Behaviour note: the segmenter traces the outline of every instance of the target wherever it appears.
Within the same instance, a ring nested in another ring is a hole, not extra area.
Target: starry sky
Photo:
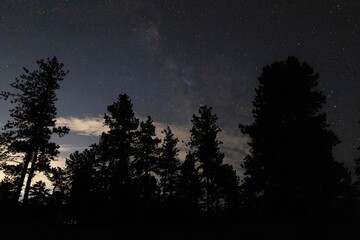
[[[90,0],[82,1],[0,0],[0,90],[11,90],[10,83],[22,73],[22,66],[33,70],[37,59],[56,56],[70,72],[61,85],[58,95],[58,123],[68,125],[73,131],[63,139],[53,139],[61,145],[59,166],[63,164],[63,159],[76,149],[80,150],[92,143],[97,142],[99,133],[104,130],[101,119],[108,105],[112,104],[120,93],[127,93],[132,100],[134,109],[138,117],[152,116],[159,132],[169,124],[177,137],[186,142],[188,139],[192,116],[203,103],[211,106],[219,118],[218,123],[223,130],[220,136],[227,161],[233,164],[240,173],[240,164],[244,155],[248,150],[246,143],[248,139],[239,132],[238,123],[249,124],[253,121],[251,112],[257,79],[265,65],[285,59],[290,55],[298,57],[301,62],[306,62],[320,74],[319,87],[327,97],[327,103],[323,110],[327,113],[329,123],[342,142],[334,150],[335,158],[351,168],[353,159],[360,155],[356,149],[360,144],[360,54],[360,2],[356,0],[296,0],[292,1],[258,0],[198,0],[194,1],[162,0]],[[0,123],[4,124],[9,117],[8,109],[12,106],[2,101],[0,105]],[[184,143],[179,146],[184,153]]]

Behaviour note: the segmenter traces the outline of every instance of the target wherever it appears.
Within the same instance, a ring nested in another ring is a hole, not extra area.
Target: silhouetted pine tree
[[[3,204],[9,204],[13,199],[16,193],[16,188],[17,184],[13,182],[15,181],[14,180],[7,176],[0,182],[0,205]]]
[[[130,156],[134,154],[135,133],[139,125],[139,120],[136,118],[132,108],[132,104],[130,98],[125,94],[120,94],[117,101],[106,108],[108,112],[105,116],[105,125],[109,126],[109,131],[103,135],[103,143],[107,145],[107,160],[109,163],[109,167],[112,171],[110,174],[112,179],[110,188],[117,188],[129,179],[129,166]]]
[[[196,165],[196,161],[194,157],[190,151],[186,157],[185,161],[181,164],[180,169],[180,175],[177,192],[177,198],[179,202],[180,208],[181,210],[185,211],[186,214],[190,213],[195,214],[200,208],[199,203],[203,195],[203,191],[202,189],[200,177]]]
[[[140,123],[140,128],[137,134],[136,145],[136,149],[134,159],[131,163],[133,181],[136,185],[138,192],[138,194],[142,200],[146,209],[156,198],[158,193],[157,185],[157,181],[155,175],[158,169],[157,165],[159,157],[159,148],[158,146],[161,141],[160,139],[156,137],[155,127],[152,120],[150,116],[148,116],[147,120]]]
[[[239,184],[240,182],[235,170],[231,165],[227,164],[223,164],[217,169],[215,180],[216,178],[217,185],[219,189],[217,192],[219,201],[218,200],[217,207],[222,210],[232,210],[239,207],[240,201],[240,189]]]
[[[163,132],[165,135],[161,149],[161,152],[158,165],[158,169],[160,178],[160,184],[162,195],[164,205],[169,205],[174,199],[177,187],[178,180],[180,172],[180,162],[178,158],[177,159],[178,150],[176,147],[178,141],[177,137],[176,139],[168,126]]]
[[[91,145],[89,149],[86,149],[82,152],[76,151],[69,156],[66,160],[66,171],[70,179],[70,200],[71,208],[73,211],[75,219],[81,223],[93,223],[96,221],[105,221],[99,216],[106,213],[106,196],[101,172],[102,170],[102,166],[99,160],[96,149],[97,145]]]
[[[29,202],[33,204],[36,204],[45,205],[48,203],[50,195],[50,190],[46,188],[46,186],[45,182],[41,181],[37,181],[31,186],[29,196]]]
[[[69,128],[55,126],[56,120],[56,112],[55,101],[57,100],[55,92],[59,87],[59,83],[66,76],[67,72],[63,70],[64,65],[55,58],[37,61],[38,69],[31,72],[24,67],[25,72],[10,85],[15,89],[16,93],[6,92],[1,92],[1,96],[16,106],[10,110],[10,116],[12,120],[7,122],[3,128],[4,132],[1,135],[1,141],[3,145],[9,152],[16,153],[21,153],[25,155],[21,164],[22,168],[19,174],[17,182],[18,184],[15,196],[16,201],[19,199],[26,174],[27,180],[24,194],[23,203],[27,202],[31,185],[31,181],[36,171],[45,171],[49,165],[50,161],[58,154],[58,145],[50,141],[52,134],[58,134],[60,137],[69,132]]]
[[[219,200],[218,194],[217,192],[219,189],[216,182],[216,175],[223,161],[224,154],[220,152],[219,146],[221,142],[217,140],[217,135],[221,130],[216,124],[217,118],[216,114],[212,114],[212,108],[210,108],[205,105],[200,107],[199,112],[199,116],[194,115],[192,120],[193,126],[191,130],[191,135],[189,145],[192,151],[193,156],[199,163],[200,174],[205,190],[205,208],[207,212],[213,212],[214,208],[214,203]]]
[[[54,167],[47,171],[45,175],[51,181],[52,185],[52,190],[50,202],[51,200],[52,204],[59,205],[69,204],[70,184],[70,177],[66,171],[66,169],[63,169],[59,167]]]
[[[129,191],[131,191],[130,180],[130,171],[129,166],[131,158],[134,154],[136,132],[139,125],[139,120],[136,118],[132,108],[132,103],[128,95],[124,94],[120,94],[117,101],[107,107],[107,112],[105,115],[105,125],[109,127],[109,131],[107,133],[103,133],[99,145],[103,154],[102,159],[103,162],[106,166],[107,176],[105,176],[108,180],[110,202],[112,206],[112,212],[117,215],[119,211],[125,212],[124,211],[132,201]]]
[[[305,217],[315,219],[334,207],[339,200],[343,198],[347,190],[349,174],[342,164],[335,161],[331,150],[339,141],[334,132],[330,130],[324,113],[319,112],[327,99],[321,91],[316,90],[318,74],[314,74],[313,69],[305,63],[301,64],[295,57],[290,57],[284,62],[277,62],[264,68],[259,80],[260,84],[256,90],[256,94],[253,104],[254,123],[248,126],[240,126],[242,133],[250,136],[250,154],[245,158],[243,166],[245,173],[245,178],[243,182],[243,190],[247,199],[248,207],[256,201],[256,208],[263,207],[266,214],[283,218],[293,217],[298,218]]]
[[[3,187],[5,187],[5,188],[8,193],[0,197],[0,198],[5,199],[8,201],[12,200],[12,203],[15,197],[16,197],[17,187],[19,184],[20,175],[22,171],[23,167],[23,165],[22,164],[17,162],[19,164],[10,164],[7,162],[3,162],[0,169],[2,170],[5,176],[5,177],[1,182],[0,184],[4,184]],[[12,186],[12,189],[9,187]]]

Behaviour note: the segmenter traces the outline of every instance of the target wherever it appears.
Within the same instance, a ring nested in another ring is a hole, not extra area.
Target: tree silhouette
[[[52,189],[51,198],[50,200],[53,205],[61,205],[68,204],[69,202],[70,186],[71,186],[70,181],[70,177],[68,173],[65,169],[58,167],[54,167],[47,171],[45,175],[51,181],[52,185]]]
[[[152,120],[150,116],[148,116],[146,122],[142,121],[140,124],[140,128],[137,134],[136,145],[136,149],[134,159],[131,164],[133,180],[135,181],[138,189],[140,198],[144,200],[144,206],[146,207],[150,204],[151,200],[155,200],[157,192],[157,181],[155,178],[155,174],[157,171],[157,166],[159,155],[159,149],[158,144],[161,142],[159,138],[156,137],[155,128]]]
[[[178,140],[171,131],[170,127],[167,127],[163,132],[165,135],[162,146],[158,165],[158,169],[160,177],[160,185],[162,192],[162,196],[165,205],[168,205],[170,201],[172,201],[175,196],[179,176],[180,172],[180,162],[178,158],[177,159],[178,150],[176,147]]]
[[[14,187],[11,190],[12,201],[15,198],[16,194],[17,187],[19,184],[19,177],[23,168],[23,166],[22,164],[17,162],[19,164],[10,164],[7,162],[3,162],[1,165],[1,169],[3,172],[5,176],[5,177],[2,181],[5,185],[3,186],[7,186],[6,188],[10,190],[9,187],[12,186]]]
[[[183,209],[188,214],[189,212],[193,214],[199,210],[199,202],[203,194],[200,177],[196,165],[196,161],[194,157],[190,151],[186,156],[185,160],[180,167],[181,174],[180,175],[177,193],[177,197],[179,200],[182,211]]]
[[[126,182],[129,177],[129,166],[130,156],[134,154],[134,150],[135,134],[139,124],[139,120],[136,118],[132,108],[132,104],[130,99],[125,93],[118,96],[118,101],[107,107],[108,112],[105,116],[105,123],[110,129],[108,132],[103,134],[101,144],[106,145],[107,146],[106,153],[106,157],[112,172],[109,173],[112,179],[111,178],[110,188],[114,191]]]
[[[31,186],[29,196],[29,202],[35,204],[45,205],[48,203],[50,195],[50,190],[46,188],[46,186],[45,182],[41,181],[37,181]]]
[[[12,179],[7,176],[0,182],[0,203],[5,203],[9,204],[13,199],[15,195],[16,183],[13,179]]]
[[[205,105],[200,107],[199,112],[199,116],[193,115],[192,121],[193,125],[191,129],[191,135],[189,145],[193,152],[193,156],[199,163],[199,168],[201,171],[201,176],[205,189],[205,210],[212,213],[214,209],[214,204],[218,199],[217,194],[218,188],[216,185],[216,173],[223,162],[224,154],[220,152],[219,146],[221,142],[217,140],[217,135],[221,130],[216,124],[217,118],[216,114],[212,114],[212,108],[210,108]]]
[[[301,64],[295,57],[290,57],[284,62],[277,62],[264,68],[259,80],[259,84],[253,104],[254,123],[248,126],[240,125],[242,133],[250,136],[251,140],[248,144],[251,148],[250,153],[244,160],[245,179],[242,186],[248,205],[257,201],[257,208],[263,207],[266,214],[283,218],[293,217],[297,218],[322,216],[339,199],[345,195],[349,175],[347,170],[339,163],[334,160],[332,149],[339,141],[335,134],[330,130],[324,113],[319,113],[325,102],[326,98],[321,91],[316,90],[318,74],[314,74],[313,69],[305,63]]]
[[[70,203],[74,213],[74,217],[81,223],[93,223],[97,221],[105,221],[100,218],[106,213],[107,195],[107,186],[105,182],[102,162],[99,160],[98,145],[94,144],[82,152],[76,151],[69,156],[66,160],[66,171],[69,177],[70,185]]]
[[[57,155],[59,146],[50,140],[52,134],[58,134],[60,137],[69,132],[69,128],[56,126],[56,112],[55,101],[57,100],[55,92],[59,87],[59,83],[66,76],[67,72],[63,70],[64,65],[55,58],[37,61],[38,70],[30,72],[28,69],[24,68],[25,73],[15,80],[11,85],[16,91],[15,93],[1,91],[1,96],[6,100],[10,100],[10,102],[16,106],[10,110],[10,116],[12,120],[7,122],[3,128],[4,132],[1,135],[1,141],[4,147],[11,153],[21,153],[25,155],[21,166],[22,167],[17,180],[18,184],[15,196],[16,201],[19,199],[26,175],[27,179],[24,194],[23,203],[27,202],[31,185],[31,181],[36,171],[45,171],[49,165],[50,161]]]
[[[217,183],[219,189],[217,193],[218,193],[218,197],[216,197],[220,200],[217,204],[217,207],[221,210],[232,210],[239,207],[240,197],[239,178],[236,174],[236,172],[232,166],[228,164],[221,164],[217,171],[215,179]]]
[[[104,164],[104,171],[106,171],[106,175],[109,191],[109,195],[112,211],[115,214],[120,211],[124,212],[132,200],[129,191],[131,190],[130,173],[130,158],[134,155],[135,147],[135,141],[137,129],[139,125],[139,120],[136,118],[132,108],[132,103],[128,95],[124,94],[120,94],[117,101],[107,107],[107,112],[104,117],[105,123],[109,128],[108,132],[102,134],[98,149],[102,154],[100,161]]]

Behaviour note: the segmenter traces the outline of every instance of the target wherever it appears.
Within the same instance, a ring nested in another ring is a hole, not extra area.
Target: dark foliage
[[[102,165],[102,178],[104,181],[104,189],[107,193],[107,200],[109,205],[108,210],[113,220],[118,221],[126,220],[131,214],[131,206],[134,202],[135,191],[132,185],[130,163],[135,153],[135,145],[139,123],[139,120],[136,118],[132,108],[132,103],[129,97],[125,94],[120,94],[117,101],[107,107],[107,112],[104,117],[105,121],[105,125],[109,127],[109,131],[107,133],[103,133],[98,146],[100,161]]]
[[[249,208],[253,207],[262,209],[262,213],[273,219],[275,218],[298,221],[322,219],[344,200],[348,191],[349,171],[333,159],[332,149],[339,141],[334,132],[329,129],[325,114],[320,111],[325,102],[326,98],[321,91],[316,90],[318,75],[313,73],[313,69],[305,63],[301,64],[295,57],[290,57],[284,62],[277,62],[264,68],[262,74],[259,78],[259,86],[256,90],[253,113],[255,119],[253,124],[248,126],[239,125],[243,133],[249,135],[251,139],[249,143],[251,149],[250,154],[245,159],[243,166],[246,176],[243,182],[243,191]]]
[[[123,187],[128,183],[130,176],[130,171],[129,167],[130,161],[130,157],[135,153],[135,144],[136,132],[139,125],[139,120],[136,118],[132,108],[132,104],[130,99],[125,93],[118,96],[118,101],[107,107],[108,114],[105,114],[105,125],[109,127],[109,131],[107,133],[103,133],[100,144],[103,149],[104,158],[103,161],[107,163],[109,172],[107,172],[109,180],[109,187],[112,193],[112,198],[116,201],[120,200],[117,191]]]
[[[172,205],[175,200],[176,192],[178,185],[180,173],[180,162],[177,156],[178,154],[178,150],[176,146],[178,142],[178,139],[174,137],[174,135],[168,126],[163,132],[165,135],[162,146],[160,150],[160,155],[158,163],[158,169],[160,180],[161,195],[162,199],[164,205],[168,207]]]
[[[222,144],[217,138],[218,133],[222,130],[216,125],[217,118],[216,114],[212,114],[212,108],[210,108],[205,105],[200,107],[198,116],[194,114],[192,120],[193,126],[191,130],[191,135],[189,145],[192,150],[192,155],[199,165],[198,167],[203,187],[204,195],[205,209],[208,213],[212,213],[225,207],[229,207],[235,203],[226,202],[228,200],[233,201],[236,199],[226,194],[236,195],[238,182],[235,171],[227,165],[223,165],[224,154],[220,150],[220,144]],[[224,177],[226,176],[230,182],[226,183]]]
[[[196,161],[192,153],[189,152],[186,157],[185,161],[183,163],[180,168],[181,173],[179,181],[177,196],[180,202],[180,207],[184,212],[195,214],[200,210],[200,201],[203,195],[203,191],[200,178],[199,173],[196,166]]]
[[[3,148],[10,153],[17,154],[21,153],[25,155],[21,164],[21,169],[15,175],[17,184],[18,184],[14,198],[17,202],[19,198],[26,174],[27,178],[23,201],[27,202],[31,186],[31,181],[36,171],[48,171],[50,163],[58,153],[59,146],[50,140],[53,133],[62,136],[70,130],[64,127],[55,126],[56,120],[56,112],[55,101],[57,100],[55,91],[60,88],[59,84],[67,74],[63,69],[64,65],[55,58],[37,61],[38,70],[30,71],[24,67],[25,72],[10,85],[15,89],[15,93],[2,91],[0,95],[16,107],[10,109],[10,116],[12,120],[8,121],[3,128],[3,131],[0,137]]]
[[[156,137],[155,129],[156,129],[150,116],[148,116],[147,120],[140,123],[140,127],[137,133],[136,144],[135,142],[136,149],[133,160],[131,164],[131,172],[134,185],[132,186],[137,190],[137,195],[141,204],[139,207],[142,208],[144,212],[142,217],[149,218],[148,210],[151,209],[158,200],[159,192],[156,176],[158,172],[158,162],[160,151],[158,144],[162,141]]]

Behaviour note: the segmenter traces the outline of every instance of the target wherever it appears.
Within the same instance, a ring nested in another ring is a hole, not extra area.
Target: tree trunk
[[[32,160],[30,171],[28,175],[27,181],[24,193],[23,203],[26,204],[28,203],[28,199],[31,185],[31,183],[35,170],[36,160],[37,162],[38,149],[36,149],[35,152],[34,156]]]
[[[24,183],[25,177],[26,176],[29,164],[32,158],[32,152],[28,153],[27,153],[25,157],[23,170],[22,170],[19,182],[17,187],[15,196],[14,200],[17,202],[18,202],[21,195],[22,188]]]

